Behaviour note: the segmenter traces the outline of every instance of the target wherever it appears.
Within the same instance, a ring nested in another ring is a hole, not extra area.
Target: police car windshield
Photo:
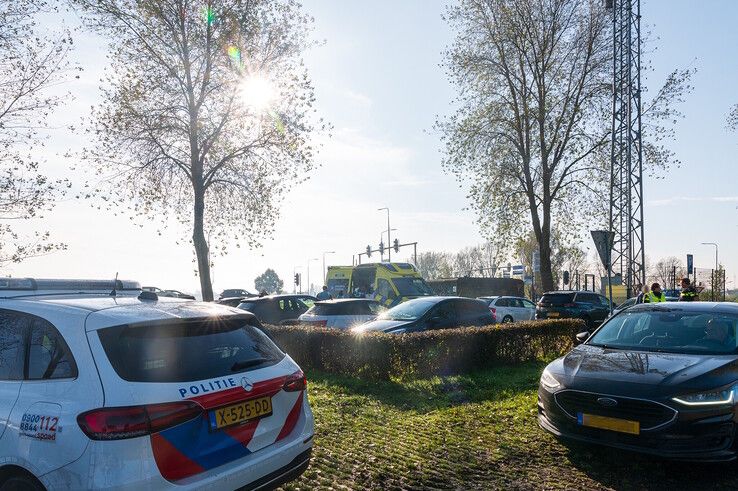
[[[609,348],[673,353],[724,354],[737,353],[736,328],[738,324],[738,316],[727,314],[717,314],[653,308],[653,310],[628,310],[615,316],[592,336],[586,344]]]
[[[273,365],[283,359],[284,355],[271,340],[258,329],[249,325],[242,319],[227,320],[221,319],[208,319],[172,322],[163,324],[110,327],[97,332],[112,366],[122,379],[135,382],[173,382],[194,381],[220,377],[243,371],[251,370]]]
[[[387,320],[396,320],[409,321],[416,320],[423,316],[426,312],[436,304],[434,301],[419,299],[408,301],[388,310],[379,316],[378,319]]]

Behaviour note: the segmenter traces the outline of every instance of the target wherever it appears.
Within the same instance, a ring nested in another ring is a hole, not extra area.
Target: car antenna
[[[113,288],[109,295],[112,297],[116,297],[117,295],[117,289],[118,273],[117,271],[115,277],[114,281]]]

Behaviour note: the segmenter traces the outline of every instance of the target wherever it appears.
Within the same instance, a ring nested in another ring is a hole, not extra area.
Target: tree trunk
[[[197,260],[198,270],[203,301],[212,301],[214,298],[212,287],[210,271],[209,250],[209,246],[204,233],[204,210],[205,206],[204,199],[204,190],[196,188],[194,195],[194,213],[193,236],[193,243],[195,248]]]
[[[554,290],[554,286],[552,268],[550,238],[550,233],[544,231],[541,236],[541,240],[539,241],[540,259],[540,274],[542,289],[542,293]]]
[[[543,221],[541,228],[541,232],[538,238],[538,243],[540,254],[540,273],[542,293],[554,290],[554,284],[552,271],[551,250],[551,222],[550,201],[545,201],[542,205]],[[548,190],[544,189],[545,198],[550,200]]]

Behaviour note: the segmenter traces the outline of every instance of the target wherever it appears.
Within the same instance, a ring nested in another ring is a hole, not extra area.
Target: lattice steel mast
[[[606,0],[606,8],[611,9],[613,22],[613,94],[611,164],[610,225],[614,236],[612,256],[612,273],[621,273],[629,297],[633,296],[638,285],[645,284],[644,224],[643,211],[643,172],[641,136],[642,132],[641,115],[641,79],[640,0]]]

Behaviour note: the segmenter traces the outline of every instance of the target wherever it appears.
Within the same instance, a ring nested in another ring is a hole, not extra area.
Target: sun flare
[[[239,96],[243,104],[247,107],[255,111],[263,111],[269,108],[273,103],[276,97],[276,91],[272,82],[267,78],[258,74],[247,76],[241,83],[239,90]]]

